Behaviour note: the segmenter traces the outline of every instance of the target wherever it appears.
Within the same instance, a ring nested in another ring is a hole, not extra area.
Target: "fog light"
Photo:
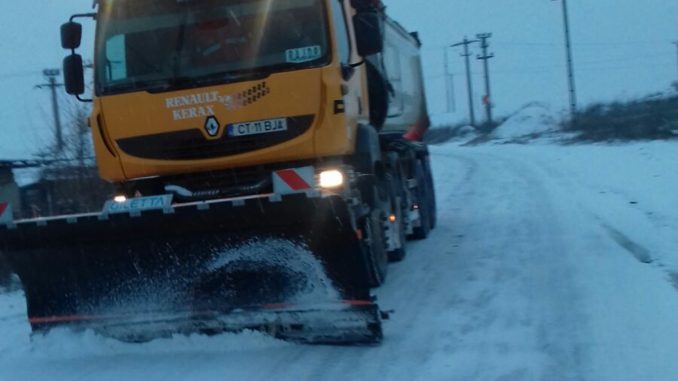
[[[342,172],[338,170],[327,170],[329,171],[324,171],[320,173],[319,180],[319,186],[322,188],[336,188],[341,187],[344,183],[344,176]]]
[[[127,201],[127,197],[123,195],[119,195],[114,197],[114,201],[118,203],[125,203]]]

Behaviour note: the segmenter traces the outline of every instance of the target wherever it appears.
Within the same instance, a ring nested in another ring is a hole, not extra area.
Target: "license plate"
[[[143,197],[127,199],[125,202],[119,202],[112,200],[105,203],[104,210],[104,214],[115,214],[146,211],[153,210],[164,210],[172,207],[173,195],[161,195],[159,196]]]
[[[278,119],[274,119],[251,122],[232,124],[228,126],[228,136],[237,137],[273,133],[286,131],[288,130],[287,119],[283,118]]]

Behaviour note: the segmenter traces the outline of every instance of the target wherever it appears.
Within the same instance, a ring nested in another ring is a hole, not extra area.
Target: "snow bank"
[[[460,118],[458,114],[448,113],[431,113],[430,116],[431,126],[434,128],[451,126],[460,124]]]
[[[496,139],[511,139],[527,137],[533,137],[547,133],[556,131],[558,128],[558,119],[557,115],[550,106],[542,103],[530,103],[522,108],[512,115],[492,133],[492,137]]]

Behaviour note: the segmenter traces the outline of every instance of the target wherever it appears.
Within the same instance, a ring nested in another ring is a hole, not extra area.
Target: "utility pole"
[[[62,128],[58,100],[57,88],[61,87],[64,85],[57,82],[57,78],[61,73],[59,69],[43,69],[43,75],[47,78],[48,83],[35,86],[40,89],[47,88],[51,90],[52,103],[57,150],[58,153],[63,152],[64,144]]]
[[[480,42],[477,40],[469,40],[465,36],[462,42],[451,45],[453,47],[464,46],[464,53],[461,54],[461,56],[465,57],[465,60],[468,92],[469,102],[470,124],[475,127],[476,126],[474,106],[474,100],[472,83],[470,65],[470,58],[471,54],[469,51],[469,44]]]
[[[447,46],[444,49],[444,68],[445,72],[446,98],[446,109],[448,113],[456,112],[456,99],[454,85],[454,75],[450,73],[449,54],[449,50]]]
[[[571,46],[569,18],[567,0],[561,0],[562,4],[565,33],[565,39],[567,62],[568,79],[570,102],[570,108],[571,118],[574,118],[577,110],[577,100],[575,82],[573,58]]]
[[[485,106],[486,110],[486,122],[488,128],[492,128],[493,123],[492,108],[492,101],[490,85],[489,64],[489,59],[494,58],[494,54],[488,54],[487,50],[489,47],[487,40],[492,37],[492,33],[481,33],[476,36],[481,42],[481,47],[483,51],[482,55],[478,55],[476,59],[482,60],[484,63],[485,91],[485,95],[483,98],[483,102]]]
[[[676,46],[677,50],[677,54],[678,52],[678,41],[674,41],[673,44]],[[677,82],[675,83],[678,83],[678,79]]]

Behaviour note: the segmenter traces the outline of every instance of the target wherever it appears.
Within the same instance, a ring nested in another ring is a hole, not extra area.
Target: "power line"
[[[663,39],[664,40],[628,41],[611,41],[589,42],[572,42],[571,45],[578,48],[587,47],[603,47],[607,46],[611,47],[620,46],[645,45],[655,45],[659,47],[663,46],[671,40]],[[563,44],[555,41],[543,41],[503,40],[494,40],[494,45],[499,46],[516,46],[539,47],[549,47],[560,48]],[[448,46],[444,44],[427,44],[422,50],[426,52],[437,51]]]
[[[583,47],[588,46],[592,47],[611,46],[619,46],[642,45],[662,45],[666,44],[667,40],[654,40],[652,41],[629,41],[607,42],[574,42],[570,44],[574,47]],[[559,47],[563,44],[557,42],[535,41],[505,41],[497,40],[494,45],[530,46],[546,46]]]
[[[493,70],[492,74],[496,76],[512,75],[516,74],[521,75],[529,75],[537,73],[552,73],[556,70],[560,70],[566,67],[563,65],[556,65],[550,66],[529,67],[521,69],[516,68]],[[592,72],[604,70],[632,70],[637,68],[637,65],[622,65],[624,66],[614,65],[613,66],[587,67],[578,66],[578,72]],[[675,63],[661,63],[644,65],[645,68],[650,67],[665,68],[669,67],[674,67]],[[444,74],[439,74],[435,75],[427,75],[425,78],[429,80],[444,78]],[[481,71],[471,71],[471,75],[475,77],[481,77],[485,74]],[[464,75],[464,72],[451,72],[452,75]]]
[[[664,53],[660,54],[645,55],[641,56],[637,56],[625,58],[615,58],[594,60],[584,61],[578,61],[578,66],[585,65],[592,65],[604,63],[617,62],[629,62],[640,61],[646,63],[649,58],[661,58],[665,59],[668,58],[666,51],[664,48]]]
[[[559,65],[549,65],[529,67],[500,69],[491,71],[494,76],[519,75],[532,75],[538,73],[552,73],[556,70],[560,70],[565,68],[565,66],[561,64]],[[612,65],[593,67],[586,67],[578,64],[578,72],[594,72],[603,70],[606,71],[613,71],[632,70],[638,68],[638,65]],[[653,68],[661,68],[676,67],[674,62],[667,63],[654,63],[644,64],[644,68],[652,67]],[[437,80],[445,78],[446,74],[442,73],[443,74],[430,74],[425,76],[425,79],[430,80]],[[481,77],[485,74],[481,71],[473,71],[472,69],[471,74],[474,77]],[[450,75],[461,76],[466,74],[460,71],[454,71],[449,73]],[[615,61],[607,61],[612,63]]]
[[[40,72],[37,71],[26,71],[22,72],[16,72],[4,73],[0,74],[0,79],[10,79],[26,77],[35,76]]]

